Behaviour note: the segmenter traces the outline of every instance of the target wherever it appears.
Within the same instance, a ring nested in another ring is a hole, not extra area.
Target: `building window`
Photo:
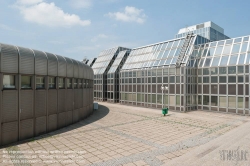
[[[64,89],[65,87],[64,78],[59,78],[58,82],[59,80],[58,85],[59,89]]]
[[[36,89],[44,89],[45,87],[45,78],[43,77],[38,77],[40,76],[36,77]]]
[[[6,89],[15,89],[15,76],[13,75],[4,75],[3,78],[3,88]]]
[[[67,79],[67,87],[68,89],[72,89],[72,79],[68,78]]]
[[[21,76],[21,88],[24,89],[31,89],[31,76]]]
[[[79,87],[80,88],[82,89],[83,88],[82,79],[78,79]]]
[[[89,88],[89,80],[86,80],[86,88]]]
[[[55,89],[56,87],[56,78],[54,77],[49,77],[49,89]]]
[[[77,79],[74,79],[74,89],[77,89]]]

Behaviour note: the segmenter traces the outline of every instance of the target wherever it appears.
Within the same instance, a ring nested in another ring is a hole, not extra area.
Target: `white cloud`
[[[95,42],[101,40],[99,39],[103,39],[108,38],[108,36],[104,34],[99,34],[99,35],[92,38],[91,41],[91,42]]]
[[[32,0],[33,3],[29,4],[25,3],[20,4],[21,3],[19,1],[28,2],[30,0],[19,0],[16,2],[20,5],[17,6],[20,11],[20,12],[26,21],[33,22],[42,25],[44,25],[52,27],[71,27],[77,25],[83,26],[87,26],[91,24],[91,20],[81,20],[81,19],[78,15],[65,13],[62,9],[58,7],[53,3],[47,3],[40,0]]]
[[[112,13],[108,13],[108,16],[115,19],[119,21],[130,22],[144,23],[146,19],[146,15],[144,14],[143,9],[138,9],[134,7],[126,6],[124,10],[124,12],[118,12]]]
[[[77,8],[87,8],[91,7],[93,2],[92,1],[94,0],[70,0],[70,3],[72,7]]]
[[[40,3],[44,1],[42,0],[17,0],[17,3],[25,5],[30,5]]]

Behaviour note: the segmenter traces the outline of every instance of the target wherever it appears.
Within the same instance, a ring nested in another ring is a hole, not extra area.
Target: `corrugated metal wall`
[[[55,89],[49,89],[48,82],[48,77],[56,77],[57,83],[60,78],[69,78],[78,80],[79,79],[92,79],[93,75],[92,69],[84,64],[75,60],[57,55],[36,50],[4,44],[0,44],[0,85],[2,89],[0,92],[0,101],[1,105],[0,110],[0,146],[16,142],[16,141],[25,139],[40,135],[66,126],[78,121],[89,115],[93,103],[87,103],[93,101],[93,99],[87,99],[92,97],[93,90],[91,88],[81,87],[74,88],[73,84],[71,89],[68,89],[65,81],[65,88],[61,89],[60,90],[57,84]],[[4,75],[13,75],[15,79],[15,87],[11,89],[3,89],[3,79]],[[30,76],[31,80],[31,88],[25,89],[21,88],[21,76]],[[36,88],[36,77],[43,77],[45,81],[44,84],[44,88]]]

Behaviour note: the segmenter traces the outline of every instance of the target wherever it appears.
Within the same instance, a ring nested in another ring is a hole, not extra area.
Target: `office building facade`
[[[119,72],[119,102],[123,104],[161,109],[165,105],[172,110],[181,111],[183,112],[193,110],[207,110],[221,112],[233,113],[249,115],[249,85],[250,43],[249,36],[238,37],[231,39],[224,35],[224,30],[211,22],[209,22],[199,26],[195,25],[196,30],[209,27],[221,33],[218,37],[211,35],[211,29],[206,32],[202,30],[201,32],[206,34],[199,35],[200,31],[192,31],[184,34],[184,29],[179,32],[175,39],[170,40],[137,48],[132,49],[123,64]],[[161,86],[167,86],[169,89],[164,96]]]
[[[4,145],[12,143],[53,131],[79,121],[92,113],[93,107],[93,70],[88,66],[76,60],[54,54],[6,44],[0,44],[0,84],[1,88],[0,95],[0,101],[1,105],[0,110],[0,145]]]

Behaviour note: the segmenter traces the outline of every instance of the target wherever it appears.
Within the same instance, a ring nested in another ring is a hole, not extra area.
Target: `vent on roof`
[[[197,25],[196,28],[197,29],[204,28],[204,24],[199,24],[201,25]]]

